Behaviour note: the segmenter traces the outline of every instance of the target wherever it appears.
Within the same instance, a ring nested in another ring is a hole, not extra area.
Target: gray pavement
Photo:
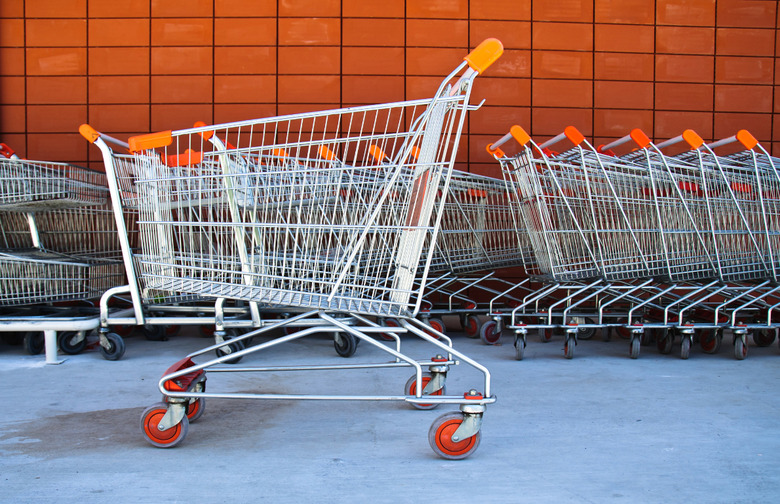
[[[778,502],[780,498],[780,436],[777,431],[780,397],[774,392],[780,372],[780,352],[776,344],[762,349],[752,345],[747,360],[734,360],[728,336],[719,354],[708,355],[695,348],[685,362],[675,355],[661,355],[652,347],[644,347],[639,360],[629,360],[627,340],[602,341],[599,335],[578,345],[573,361],[564,359],[560,337],[548,344],[531,337],[524,361],[516,362],[510,336],[504,335],[503,345],[490,347],[452,332],[457,347],[491,369],[497,402],[485,414],[480,448],[467,460],[449,461],[437,457],[428,445],[427,430],[435,418],[453,407],[420,412],[401,402],[262,401],[209,399],[204,416],[190,426],[187,438],[174,449],[157,449],[146,443],[139,430],[142,409],[160,400],[155,384],[165,369],[187,353],[206,346],[209,341],[188,330],[166,342],[150,342],[139,335],[129,336],[123,361],[105,361],[96,350],[69,357],[62,365],[44,365],[44,356],[26,356],[20,347],[0,344],[0,405],[0,502],[275,502],[418,502],[442,499],[446,502],[621,503],[695,503]],[[209,375],[209,390],[344,394],[399,393],[411,371],[382,369],[297,373]],[[241,364],[340,363],[327,337],[314,337],[246,357]],[[448,394],[458,393],[481,383],[477,372],[462,365],[451,369],[447,381]],[[404,338],[404,348],[414,357],[431,358],[430,346],[419,340]],[[383,354],[362,343],[351,362],[386,360]]]

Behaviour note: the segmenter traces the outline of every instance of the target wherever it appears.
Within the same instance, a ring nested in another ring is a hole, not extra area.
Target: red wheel
[[[462,325],[465,333],[467,337],[472,338],[477,338],[480,334],[480,323],[479,318],[473,315],[466,315],[462,320]]]
[[[157,447],[164,448],[168,448],[178,445],[187,435],[189,421],[186,414],[178,424],[164,431],[159,430],[158,425],[161,420],[167,412],[167,406],[163,403],[157,403],[144,410],[141,417],[141,429],[143,434],[148,442]]]
[[[186,415],[190,423],[195,421],[199,419],[203,414],[205,410],[205,398],[200,397],[188,403],[186,410]]]
[[[734,342],[734,355],[737,360],[743,360],[747,357],[748,351],[748,347],[744,338],[742,337],[737,337]]]
[[[200,332],[201,336],[211,338],[214,336],[215,329],[215,325],[201,325],[200,328]]]
[[[444,333],[446,329],[444,324],[442,320],[438,318],[430,318],[428,321],[428,325],[435,331],[442,333]],[[439,340],[440,335],[428,330],[429,335]]]
[[[391,328],[400,327],[400,324],[398,320],[393,318],[388,318],[383,321],[382,325]],[[386,341],[395,341],[394,335],[398,333],[379,333],[380,338]]]
[[[452,437],[463,421],[463,414],[459,412],[451,412],[443,415],[436,419],[430,427],[428,437],[430,445],[435,453],[446,459],[455,460],[466,458],[477,449],[481,438],[481,431],[466,439],[459,441],[453,441]]]
[[[700,339],[700,344],[702,351],[709,354],[713,354],[718,352],[722,341],[722,329],[713,329],[711,330],[702,330],[699,337]]]
[[[491,320],[484,323],[480,329],[479,334],[480,334],[480,338],[485,344],[490,345],[495,345],[499,340],[501,336],[501,331],[498,330],[496,321]]]
[[[416,396],[417,390],[417,384],[416,375],[413,375],[406,383],[404,390],[406,396]],[[418,409],[425,410],[433,409],[439,406],[439,403],[426,404],[414,403],[410,403],[414,407]],[[422,388],[424,389],[432,379],[432,374],[427,372],[422,374]],[[443,385],[442,388],[430,394],[431,395],[439,395],[437,396],[445,395],[446,391],[446,386]]]
[[[761,347],[765,347],[769,346],[774,342],[775,338],[775,329],[757,329],[752,332],[754,342],[757,346]]]
[[[547,343],[551,341],[553,337],[554,332],[552,328],[540,328],[539,331],[540,340],[545,343]]]

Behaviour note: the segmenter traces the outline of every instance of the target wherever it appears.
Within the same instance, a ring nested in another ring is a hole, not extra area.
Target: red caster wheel
[[[467,337],[472,338],[476,338],[480,336],[481,327],[480,322],[478,317],[474,315],[466,315],[461,319],[462,326]]]
[[[404,393],[408,396],[415,396],[417,392],[417,384],[416,375],[414,375],[405,383]],[[439,406],[439,403],[424,404],[418,403],[410,403],[414,407],[418,409],[425,410],[433,409]],[[432,379],[432,374],[430,373],[426,372],[422,374],[422,388],[424,389]],[[442,388],[430,394],[431,395],[436,395],[440,396],[446,394],[446,386],[443,385]]]
[[[157,447],[164,448],[170,448],[176,446],[185,438],[188,431],[189,420],[186,416],[176,425],[164,431],[159,430],[158,425],[161,420],[167,412],[167,408],[166,404],[161,402],[151,406],[142,412],[141,421],[141,429],[144,436],[149,443]]]
[[[491,320],[484,323],[480,329],[479,334],[481,339],[485,344],[490,345],[495,345],[499,340],[501,336],[501,331],[499,331],[497,325],[497,321]]]
[[[428,437],[430,445],[434,452],[445,459],[456,460],[465,458],[472,454],[478,447],[481,439],[481,431],[466,439],[459,441],[453,441],[452,437],[463,421],[463,414],[459,412],[449,412],[437,418],[430,427]]]

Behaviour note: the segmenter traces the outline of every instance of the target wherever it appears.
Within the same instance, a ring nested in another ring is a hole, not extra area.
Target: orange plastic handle
[[[203,156],[201,152],[190,150],[192,149],[186,149],[184,153],[168,155],[166,158],[161,155],[163,161],[167,166],[172,167],[190,166],[192,165],[201,163]]]
[[[134,153],[145,150],[149,150],[160,147],[166,147],[172,143],[172,131],[170,130],[161,132],[153,133],[131,137],[128,141],[130,151]]]
[[[208,140],[213,136],[214,132],[212,131],[205,131],[199,133],[204,140]],[[199,121],[195,122],[193,127],[198,128],[206,127],[208,125],[204,122],[202,121]]]
[[[1,154],[5,157],[10,159],[15,153],[13,149],[8,146],[7,144],[1,143],[0,144],[0,154]]]
[[[470,68],[481,74],[503,54],[503,46],[499,39],[493,38],[488,38],[481,43],[463,59],[467,62]]]
[[[704,143],[703,139],[694,131],[690,129],[686,129],[682,135],[683,139],[690,145],[692,149],[696,149],[703,145]]]
[[[375,145],[371,145],[368,150],[369,154],[379,163],[383,162],[386,157],[386,155],[382,149]]]
[[[746,130],[742,129],[737,132],[736,137],[743,145],[747,149],[753,149],[759,143],[757,139],[750,133]]]
[[[79,128],[79,133],[87,140],[91,143],[93,143],[100,137],[100,133],[98,132],[92,127],[88,124],[84,123]]]
[[[519,125],[513,125],[510,129],[510,133],[515,140],[521,145],[526,145],[531,139],[530,135]]]
[[[631,131],[630,134],[631,139],[641,148],[647,147],[651,142],[648,136],[640,129],[636,128]]]
[[[336,156],[334,152],[326,146],[325,145],[321,145],[318,151],[319,155],[324,159],[328,161],[332,161],[336,159]]]

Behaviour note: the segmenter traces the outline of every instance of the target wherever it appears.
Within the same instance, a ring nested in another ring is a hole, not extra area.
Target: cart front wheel
[[[480,336],[480,330],[481,330],[479,318],[473,315],[466,315],[462,318],[461,322],[466,336],[470,338],[476,338]]]
[[[435,453],[446,459],[455,460],[466,458],[474,452],[479,445],[481,438],[481,431],[466,439],[459,441],[453,441],[452,437],[463,421],[463,414],[459,412],[449,412],[437,418],[430,427],[428,437],[430,445]]]
[[[514,347],[515,345],[515,357],[517,361],[523,360],[526,343],[524,339],[518,338],[515,342]]]
[[[417,384],[416,375],[412,375],[405,385],[404,392],[406,396],[415,396],[417,392]],[[414,407],[421,410],[427,410],[434,409],[439,406],[439,403],[426,403],[422,404],[418,403],[410,403]],[[424,389],[432,379],[432,374],[427,372],[422,374],[422,378],[421,387]],[[446,386],[443,384],[442,388],[430,394],[439,396],[446,395]]]
[[[121,359],[125,352],[125,344],[123,338],[117,334],[109,332],[105,336],[107,343],[107,347],[100,345],[101,353],[105,359],[114,361]]]
[[[657,335],[656,340],[657,347],[659,352],[663,354],[670,354],[673,344],[673,336],[670,330],[664,327]]]
[[[37,355],[43,351],[45,344],[44,332],[26,332],[23,338],[23,343],[25,351],[31,355]]]
[[[734,355],[737,360],[743,360],[747,357],[748,351],[748,347],[746,344],[744,337],[737,337],[734,342]]]
[[[702,351],[708,354],[714,354],[718,352],[720,348],[722,340],[722,329],[712,329],[703,331],[700,336],[700,344]]]
[[[488,345],[493,345],[497,344],[501,337],[501,331],[499,331],[497,326],[497,322],[493,320],[489,320],[483,324],[479,331],[479,335],[482,342]]]
[[[681,350],[680,357],[685,360],[689,358],[692,341],[690,336],[683,336],[681,343]]]
[[[446,329],[445,325],[442,319],[438,318],[430,318],[426,324],[434,331],[427,331],[429,335],[439,340],[440,336],[438,333],[445,333]]]
[[[355,352],[357,348],[357,338],[353,335],[349,333],[339,333],[337,337],[334,338],[334,346],[337,354],[343,357],[351,357]]]
[[[753,332],[753,340],[756,345],[760,347],[765,347],[769,346],[774,342],[775,338],[775,329],[758,329]]]
[[[186,410],[186,416],[189,422],[194,422],[200,418],[203,414],[205,410],[205,398],[200,397],[188,403]]]
[[[215,350],[216,357],[221,357],[239,352],[245,348],[244,340],[231,342]],[[238,330],[232,329],[227,329],[224,339],[227,342],[239,336]],[[239,362],[242,357],[237,357],[223,361],[228,364],[235,364]]]
[[[574,336],[568,335],[565,340],[564,351],[565,357],[568,359],[572,359],[574,356],[574,352],[576,344],[576,340]]]
[[[61,351],[70,355],[76,355],[83,351],[87,343],[86,335],[82,333],[71,331],[63,331],[58,333],[58,345]]]
[[[641,348],[641,344],[642,336],[635,336],[631,339],[630,350],[630,359],[637,359],[639,356]]]
[[[151,444],[157,447],[164,448],[170,448],[176,446],[187,436],[189,421],[186,415],[178,424],[164,431],[159,430],[158,426],[167,411],[167,406],[163,402],[152,405],[142,413],[141,420],[141,430],[146,440]]]

